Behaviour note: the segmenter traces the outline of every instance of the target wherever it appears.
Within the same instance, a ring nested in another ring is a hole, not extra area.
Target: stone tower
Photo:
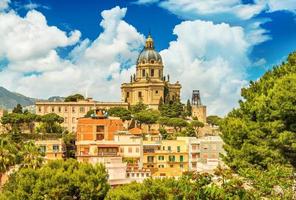
[[[206,123],[206,116],[207,118],[206,111],[206,106],[202,105],[201,101],[200,92],[199,90],[193,90],[192,97],[191,106],[192,104],[192,117],[197,117],[200,122]]]

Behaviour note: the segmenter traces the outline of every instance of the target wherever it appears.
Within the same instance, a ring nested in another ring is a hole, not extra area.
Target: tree
[[[221,122],[222,118],[219,118],[221,117],[214,115],[210,115],[212,116],[208,116],[206,120],[207,120],[207,123],[213,126],[213,125],[218,126],[219,126],[220,122]]]
[[[75,147],[76,149],[75,142],[75,134],[70,132],[65,132],[67,133],[63,135],[63,141],[65,144],[65,158],[75,158]]]
[[[168,124],[170,126],[174,127],[175,131],[178,131],[177,127],[178,129],[179,127],[179,131],[183,130],[181,129],[187,126],[188,124],[184,119],[178,118],[170,118]]]
[[[191,125],[194,129],[197,134],[199,134],[199,129],[205,126],[204,125],[202,122],[201,122],[197,120],[192,120],[194,121],[191,121],[190,125],[191,123]]]
[[[146,105],[141,102],[137,103],[137,104],[130,107],[130,109],[131,113],[135,114],[145,110],[147,110],[148,106],[147,108],[147,105]]]
[[[0,186],[1,184],[2,177],[5,172],[9,170],[10,167],[14,165],[17,161],[17,156],[16,158],[17,150],[11,141],[4,137],[0,137]]]
[[[284,193],[289,193],[292,187],[287,178],[286,182],[282,180],[283,171],[290,171],[290,177],[293,178],[292,170],[282,170],[282,168],[289,168],[295,170],[296,166],[296,102],[295,98],[296,90],[296,66],[294,62],[296,52],[288,56],[288,61],[280,65],[267,72],[256,82],[250,82],[249,87],[242,89],[242,96],[244,100],[239,102],[239,108],[235,109],[227,115],[220,124],[223,139],[225,144],[224,147],[228,156],[224,156],[224,160],[230,167],[243,176],[250,177],[248,174],[257,174],[261,173],[262,175],[252,179],[253,182],[262,182],[256,178],[265,177],[266,181],[273,184],[268,186],[269,189],[262,190],[265,186],[260,189],[262,195],[269,198],[273,195],[267,191],[272,191],[272,188],[278,186],[284,190]],[[273,170],[272,166],[279,166],[277,170]],[[272,181],[273,178],[278,181]],[[272,178],[269,174],[273,174]]]
[[[90,110],[86,113],[84,117],[89,118],[95,115],[95,111],[96,110],[92,109]]]
[[[23,113],[23,109],[21,105],[22,104],[17,104],[17,105],[14,109],[13,107],[13,111],[11,112],[21,114]]]
[[[58,115],[54,113],[48,113],[50,114],[43,115],[40,120],[42,123],[40,127],[39,126],[39,131],[43,132],[44,133],[62,133],[63,131],[63,129],[60,124],[63,123],[64,119]]]
[[[7,199],[49,199],[60,199],[103,200],[110,186],[108,185],[107,180],[108,175],[105,169],[101,164],[93,166],[93,165],[85,163],[80,163],[72,158],[65,161],[61,160],[50,161],[50,162],[38,169],[27,168],[21,169],[10,177],[9,182],[4,187],[2,192]]]
[[[71,95],[67,97],[66,97],[64,101],[67,102],[78,102],[80,100],[84,100],[85,99],[83,95],[79,94],[73,94],[75,95]]]
[[[159,110],[161,114],[161,116],[165,117],[174,118],[181,117],[184,111],[183,108],[183,104],[179,103],[181,102],[176,101],[174,102],[166,103],[159,107]]]
[[[189,99],[188,98],[186,106],[187,116],[192,116],[192,107]]]
[[[44,160],[43,156],[42,156],[40,151],[38,147],[31,141],[27,142],[26,141],[23,145],[21,153],[22,161],[22,165],[21,167],[27,168],[31,168],[36,169],[41,166]]]
[[[108,113],[110,116],[119,117],[124,121],[126,120],[130,120],[132,118],[131,115],[131,111],[128,110],[124,108],[120,107],[112,107],[114,108],[110,108],[108,111]]]
[[[139,112],[134,115],[134,119],[138,121],[140,124],[140,128],[142,124],[147,124],[148,126],[149,132],[150,130],[150,126],[155,123],[157,122],[155,121],[157,121],[159,117],[159,113],[157,111],[151,110],[146,110]]]

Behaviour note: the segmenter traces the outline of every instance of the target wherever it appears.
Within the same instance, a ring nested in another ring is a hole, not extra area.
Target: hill
[[[17,104],[21,104],[23,106],[34,105],[35,101],[35,99],[34,98],[30,98],[18,93],[12,92],[8,90],[3,87],[0,86],[0,107],[6,109],[10,109],[14,108]]]

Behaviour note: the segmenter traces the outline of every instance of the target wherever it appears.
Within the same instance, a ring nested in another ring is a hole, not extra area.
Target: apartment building
[[[77,128],[78,117],[79,118],[84,117],[86,113],[90,110],[94,110],[103,109],[107,110],[113,107],[121,107],[128,108],[128,104],[123,102],[101,102],[95,101],[91,98],[89,98],[85,100],[79,100],[78,102],[74,102],[52,101],[36,101],[35,105],[36,107],[36,114],[40,115],[44,115],[50,113],[55,113],[60,116],[64,118],[64,123],[63,121],[62,126],[66,128],[69,131],[76,132]]]
[[[65,145],[62,139],[46,139],[42,140],[37,140],[35,141],[35,145],[39,147],[40,151],[44,154],[45,160],[49,160],[62,159],[64,158],[65,149]]]

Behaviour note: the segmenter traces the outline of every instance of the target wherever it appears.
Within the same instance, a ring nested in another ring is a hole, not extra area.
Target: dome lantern
[[[146,40],[146,43],[145,48],[148,49],[154,49],[154,42],[150,34],[149,34]]]

